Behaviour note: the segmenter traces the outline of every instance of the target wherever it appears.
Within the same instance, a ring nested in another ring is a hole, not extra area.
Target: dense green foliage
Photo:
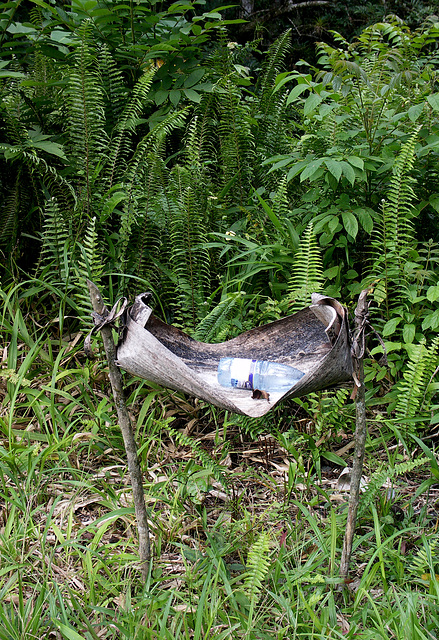
[[[413,28],[395,17],[364,28],[352,42],[335,32],[317,47],[315,65],[300,61],[291,69],[292,31],[284,31],[263,55],[251,44],[230,42],[222,9],[207,11],[202,0],[161,5],[145,0],[126,3],[75,0],[65,5],[37,1],[29,8],[18,1],[3,3],[0,19],[0,274],[2,367],[0,371],[0,640],[37,637],[56,632],[67,639],[114,638],[434,638],[438,627],[437,534],[429,517],[428,496],[439,476],[433,441],[425,442],[437,423],[439,206],[439,24],[434,17]],[[340,596],[336,568],[347,514],[318,483],[325,463],[344,465],[349,454],[341,440],[352,436],[354,406],[346,389],[312,394],[278,409],[261,420],[233,417],[127,376],[126,382],[145,478],[157,561],[143,591],[131,576],[136,560],[131,531],[133,520],[122,447],[102,362],[88,361],[81,346],[91,323],[86,278],[94,279],[109,301],[151,290],[157,314],[204,341],[221,341],[307,305],[313,290],[335,296],[352,309],[362,288],[371,288],[371,321],[384,340],[371,339],[366,368],[371,479],[361,504],[361,527],[354,551],[361,570],[354,591]],[[271,477],[269,445],[246,457],[235,473],[227,459],[250,439],[269,433],[281,453],[272,466],[282,475]],[[392,499],[381,490],[422,468],[425,476],[413,496],[400,492],[404,522],[398,520]],[[244,489],[252,482],[267,506],[256,514]],[[213,489],[226,499],[228,515],[205,502]],[[164,559],[179,551],[178,581]],[[80,523],[88,503],[97,506],[85,528]],[[258,473],[248,460],[266,461]]]

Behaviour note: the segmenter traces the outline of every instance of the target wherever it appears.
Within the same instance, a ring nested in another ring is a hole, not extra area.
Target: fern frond
[[[279,179],[273,200],[272,209],[275,216],[281,220],[286,219],[290,216],[290,205],[288,197],[288,183],[287,176],[285,175]]]
[[[284,67],[286,58],[290,51],[291,47],[291,29],[287,29],[269,48],[264,66],[259,80],[258,81],[256,89],[260,96],[260,103],[262,112],[266,113],[272,98],[272,93],[276,77]]]
[[[419,344],[406,345],[409,352],[409,358],[404,370],[403,377],[397,384],[397,402],[395,408],[395,415],[397,420],[401,420],[419,415],[425,405],[429,391],[427,387],[431,383],[431,378],[438,364],[438,357],[439,335],[432,342],[430,347],[426,347],[424,338]]]
[[[98,49],[97,56],[97,60],[98,68],[101,79],[104,96],[105,120],[108,130],[111,131],[120,121],[125,106],[128,93],[123,80],[123,75],[121,71],[118,67],[107,46],[104,44]]]
[[[258,81],[256,88],[256,92],[258,99],[253,108],[258,117],[260,130],[258,137],[260,142],[272,128],[274,122],[279,123],[279,114],[284,111],[286,90],[282,91],[274,92],[275,80],[278,74],[284,69],[286,58],[291,48],[291,29],[288,29],[271,45],[267,53],[266,61],[263,67],[262,75]],[[282,132],[284,127],[277,129],[278,137]]]
[[[429,458],[423,456],[410,461],[401,463],[396,465],[392,468],[385,468],[373,473],[369,481],[366,491],[362,494],[358,512],[361,516],[364,512],[373,501],[383,485],[388,479],[391,482],[399,476],[409,473],[415,469],[430,462]]]
[[[170,221],[170,232],[171,264],[177,280],[176,296],[180,299],[182,317],[180,321],[187,322],[195,329],[198,319],[203,316],[207,310],[203,303],[209,298],[210,270],[210,256],[206,247],[207,239],[207,231],[203,211],[201,211],[194,191],[191,186],[185,187],[179,183],[178,205]],[[183,179],[185,172],[182,168],[176,167],[176,177],[179,181]]]
[[[89,222],[82,244],[83,245],[79,245],[80,253],[79,257],[75,265],[76,274],[75,285],[75,298],[78,302],[78,313],[81,320],[85,326],[90,326],[92,323],[91,319],[92,307],[88,293],[87,278],[98,285],[103,271],[102,260],[102,254],[99,247],[98,236],[96,228],[96,217],[93,217]]]
[[[125,200],[121,217],[119,232],[120,237],[118,250],[121,270],[123,270],[127,259],[127,250],[133,230],[142,224],[145,212],[139,204],[144,201],[145,193],[145,182],[151,164],[150,159],[153,152],[159,150],[167,136],[174,130],[183,126],[186,113],[186,109],[170,114],[145,135],[138,145],[122,179],[127,196]]]
[[[253,605],[257,601],[263,587],[263,583],[268,574],[270,566],[270,535],[266,532],[262,532],[257,539],[248,552],[246,568],[247,570],[244,577],[244,590],[250,601]]]
[[[221,93],[217,94],[217,106],[219,117],[217,128],[220,148],[221,184],[222,188],[226,187],[230,182],[234,181],[234,194],[233,199],[234,203],[244,204],[247,194],[248,184],[251,183],[253,174],[255,144],[252,124],[253,120],[250,107],[242,98],[239,88],[227,78],[221,87]]]
[[[150,100],[149,93],[152,83],[155,71],[154,69],[145,73],[136,83],[129,101],[124,110],[117,123],[110,146],[108,164],[106,168],[106,173],[108,176],[109,188],[115,180],[126,171],[126,166],[123,165],[124,161],[131,152],[131,138],[140,117],[146,105]]]
[[[69,264],[71,256],[72,238],[70,225],[61,212],[56,198],[51,198],[47,202],[43,212],[42,244],[41,249],[39,266],[37,271],[43,271],[45,280],[53,284],[57,284],[61,283],[67,285],[70,271]]]
[[[16,177],[15,182],[6,197],[1,211],[0,212],[0,246],[5,247],[7,246],[12,247],[15,243],[17,235],[20,218],[20,214],[22,210],[22,187],[21,183],[22,177],[22,173],[20,170]]]
[[[225,340],[227,335],[230,330],[230,319],[236,317],[236,307],[242,303],[243,296],[242,292],[228,293],[201,321],[198,325],[193,335],[195,339],[206,342],[221,342]]]
[[[323,275],[323,265],[320,250],[314,234],[312,223],[309,223],[301,237],[299,248],[295,256],[290,279],[288,285],[288,296],[287,298],[289,307],[293,312],[309,304],[311,300],[311,293],[319,291],[322,287]]]
[[[204,468],[210,471],[215,480],[225,486],[227,485],[227,480],[226,469],[210,456],[200,445],[200,444],[190,437],[183,433],[173,428],[167,428],[167,433],[177,441],[181,445],[190,448],[198,460]]]
[[[411,563],[409,567],[410,572],[418,576],[427,573],[432,573],[432,568],[437,564],[438,548],[439,541],[434,537],[427,538],[424,534],[422,540],[423,546],[418,548],[412,559]]]
[[[271,411],[260,417],[251,417],[243,415],[235,415],[233,418],[233,426],[238,428],[240,432],[246,434],[251,440],[255,441],[262,437],[266,436],[268,434],[275,433],[279,426],[279,415],[275,412]],[[261,451],[264,451],[263,447],[261,445]]]
[[[92,186],[92,179],[97,167],[101,162],[101,157],[108,144],[108,137],[105,130],[104,109],[104,93],[97,67],[96,55],[91,38],[92,24],[85,20],[79,29],[81,43],[74,55],[74,63],[70,70],[68,78],[67,105],[67,113],[72,162],[77,172],[84,176],[86,196],[85,212],[88,216],[91,212]]]
[[[402,148],[393,168],[393,174],[389,185],[387,201],[382,203],[382,222],[375,225],[372,240],[372,247],[373,263],[366,280],[367,283],[376,282],[375,298],[378,303],[385,302],[387,316],[389,320],[391,309],[397,306],[407,306],[409,298],[407,277],[405,267],[408,253],[416,247],[415,234],[413,219],[414,215],[413,204],[415,197],[412,185],[415,181],[411,176],[415,158],[415,146],[417,135],[417,130]]]

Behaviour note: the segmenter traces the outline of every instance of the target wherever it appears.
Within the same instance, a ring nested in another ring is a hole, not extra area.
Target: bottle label
[[[230,368],[231,382],[231,386],[235,388],[248,389],[253,389],[253,377],[256,360],[252,360],[239,358],[235,358],[231,364]]]

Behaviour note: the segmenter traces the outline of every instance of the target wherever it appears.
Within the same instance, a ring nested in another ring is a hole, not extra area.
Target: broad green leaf
[[[431,302],[433,302],[439,299],[439,285],[434,285],[436,286],[430,286],[427,291],[427,295],[426,293],[427,299]]]
[[[392,318],[384,325],[383,332],[383,336],[385,337],[393,334],[398,326],[402,319],[401,317],[394,317],[396,318]]]
[[[315,172],[322,164],[324,160],[324,158],[318,158],[308,163],[304,170],[303,170],[301,174],[300,179],[301,182],[312,176]]]
[[[357,156],[347,156],[347,161],[353,166],[358,168],[359,169],[363,170],[364,166],[364,160],[361,158]]]
[[[327,167],[330,172],[338,182],[339,181],[342,174],[342,168],[341,163],[333,159],[329,158],[325,159],[325,163]]]
[[[319,219],[314,225],[314,234],[318,234],[323,230],[325,226],[329,224],[331,220],[335,217],[331,214],[327,214]]]
[[[15,34],[21,34],[36,33],[37,30],[33,27],[28,27],[23,24],[19,22],[17,23],[13,23],[8,26],[6,30],[7,32]]]
[[[63,159],[67,160],[66,156],[65,156],[63,147],[59,144],[53,142],[47,141],[37,141],[32,144],[33,148],[34,147],[42,150],[49,154],[54,155]]]
[[[59,630],[67,640],[85,640],[84,636],[78,634],[75,630],[68,626],[55,620],[53,620],[57,626]]]
[[[287,177],[287,181],[289,181],[302,171],[302,169],[308,165],[308,161],[301,161],[291,167],[291,168],[288,173]]]
[[[154,96],[154,100],[157,106],[163,104],[166,100],[168,96],[168,91],[167,91],[160,89],[155,92]]]
[[[175,106],[179,103],[181,96],[181,92],[178,90],[171,90],[169,93],[169,98],[172,104]]]
[[[365,210],[360,208],[361,209],[355,209],[355,214],[360,224],[367,233],[371,233],[373,229],[373,219],[369,212]]]
[[[403,339],[406,344],[410,344],[412,343],[415,336],[416,328],[414,324],[405,324],[403,328]]]
[[[343,160],[340,164],[342,165],[342,169],[343,175],[347,178],[349,182],[353,185],[355,181],[355,173],[353,167],[348,163],[344,161]]]
[[[422,323],[422,329],[425,330],[431,328],[429,329],[435,330],[439,325],[439,309],[434,312],[429,314],[428,314]]]
[[[106,219],[113,211],[118,204],[127,198],[127,193],[122,191],[118,191],[115,193],[103,203],[102,207],[101,218],[102,221]]]
[[[414,122],[419,118],[422,113],[424,109],[424,104],[426,103],[420,103],[422,104],[414,105],[408,109],[408,115],[411,121]]]
[[[347,465],[346,461],[341,458],[341,457],[334,453],[329,451],[323,451],[322,453],[321,451],[321,456],[330,462],[334,463],[341,466],[342,467],[346,467]]]
[[[284,72],[277,75],[275,81],[274,93],[278,91],[280,89],[287,83],[297,78],[297,74],[290,74],[290,72]]]
[[[185,79],[184,84],[185,89],[193,87],[194,85],[198,83],[205,74],[205,69],[200,67],[196,69]]]
[[[276,170],[288,165],[292,163],[293,161],[290,155],[287,157],[277,162],[270,168],[269,173]],[[265,163],[262,164],[266,164],[266,161]]]
[[[195,36],[199,36],[202,32],[202,28],[201,26],[197,24],[193,24],[192,26],[188,25],[187,24],[187,29],[189,29],[191,28],[193,33]]]
[[[315,93],[313,93],[305,100],[304,109],[304,116],[307,116],[314,111],[321,102],[322,102],[323,98],[319,95]]]
[[[336,278],[339,273],[340,269],[340,265],[336,265],[327,269],[323,272],[323,276],[326,278],[331,279]]]
[[[427,100],[430,105],[434,111],[439,111],[439,93],[437,93],[427,97]]]
[[[341,213],[344,227],[347,232],[351,237],[355,239],[357,235],[358,231],[358,222],[356,218],[351,211],[342,211]]]
[[[198,103],[201,101],[201,96],[198,92],[193,89],[189,88],[190,89],[183,89],[183,91],[187,98],[193,102]]]
[[[295,101],[305,90],[309,90],[310,88],[308,84],[297,84],[291,91],[288,96],[286,105],[287,104],[288,106],[290,103]]]
[[[429,198],[429,203],[433,208],[435,211],[439,213],[439,194],[435,193],[436,194],[432,194]]]
[[[329,230],[332,234],[339,228],[342,228],[338,226],[340,225],[338,216],[332,216],[331,219],[328,224]]]
[[[26,74],[20,72],[4,70],[0,70],[0,78],[26,78]]]

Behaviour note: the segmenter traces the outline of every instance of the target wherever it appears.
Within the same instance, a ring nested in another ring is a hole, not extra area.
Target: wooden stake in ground
[[[360,483],[362,475],[366,438],[367,433],[365,399],[364,372],[363,360],[365,348],[365,327],[367,323],[368,307],[367,297],[368,289],[361,292],[355,312],[355,330],[352,350],[355,385],[353,395],[356,401],[356,418],[355,447],[350,486],[350,492],[347,522],[343,546],[340,568],[340,574],[341,578],[347,578],[348,574],[357,514],[360,492]]]
[[[94,313],[95,324],[99,326],[102,335],[104,347],[109,367],[109,376],[114,400],[116,407],[119,425],[122,433],[133,492],[133,498],[137,523],[142,578],[145,582],[148,574],[151,555],[150,548],[149,529],[143,487],[142,474],[137,454],[137,448],[129,415],[126,404],[123,386],[122,375],[119,368],[115,363],[116,351],[113,339],[111,326],[104,321],[109,319],[110,314],[104,303],[98,287],[92,282],[87,280],[90,297]]]

